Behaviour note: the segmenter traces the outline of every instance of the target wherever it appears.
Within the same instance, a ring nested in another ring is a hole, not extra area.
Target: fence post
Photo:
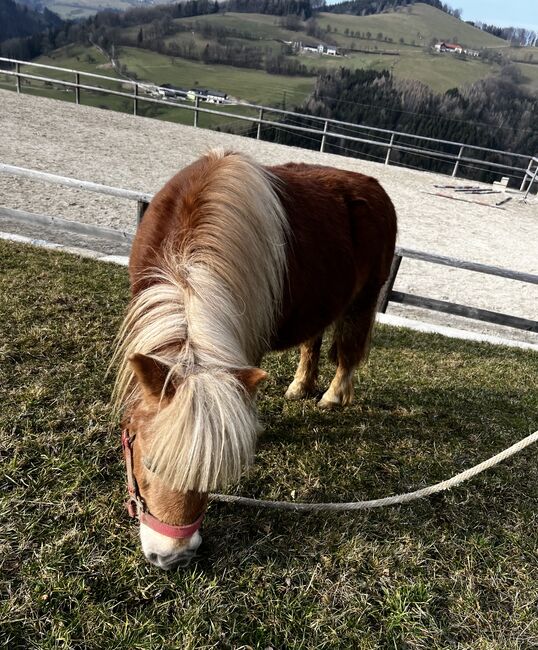
[[[392,133],[385,160],[385,163],[383,164],[388,165],[389,163],[390,157],[392,149],[392,146],[394,142],[395,135],[396,134]]]
[[[259,114],[258,119],[259,119],[257,127],[257,132],[256,139],[259,140],[261,139],[261,125],[262,127],[261,120],[262,122],[264,116],[264,112],[263,108],[259,108]]]
[[[402,255],[395,254],[392,261],[389,276],[382,290],[381,297],[378,304],[378,311],[385,314],[389,301],[390,297],[402,259]]]
[[[138,113],[138,85],[139,84],[135,83],[133,91],[133,114],[135,117]]]
[[[16,69],[16,89],[18,94],[22,93],[21,92],[21,83],[19,73],[20,75],[20,65],[17,61],[15,71]]]
[[[76,82],[75,91],[75,101],[78,106],[80,103],[80,74],[77,72],[75,75],[75,84]]]
[[[195,98],[194,120],[194,127],[198,127],[198,117],[199,99],[199,95],[196,95]]]
[[[453,179],[456,176],[459,166],[463,153],[465,147],[461,145],[459,152],[452,174]]]
[[[328,120],[325,120],[324,125],[323,134],[320,147],[320,152],[324,152],[326,140],[326,135],[328,128]]]
[[[520,191],[523,192],[525,189],[526,183],[529,176],[531,176],[531,171],[533,162],[533,158],[531,158],[528,166],[523,177],[523,179],[520,187]]]
[[[142,219],[147,208],[149,204],[149,203],[141,199],[140,198],[137,202],[137,226],[141,223]]]
[[[538,158],[533,158],[534,162],[536,162],[536,168],[527,188],[524,199],[525,198],[526,200],[533,186],[537,179],[538,175]]]

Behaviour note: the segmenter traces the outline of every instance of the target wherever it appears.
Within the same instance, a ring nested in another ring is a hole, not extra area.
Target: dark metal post
[[[199,99],[199,95],[196,95],[195,97],[195,101],[194,120],[194,126],[197,127],[198,127],[198,117]]]
[[[383,288],[380,300],[378,306],[378,312],[385,313],[390,299],[390,295],[392,291],[399,269],[402,260],[402,256],[396,253],[393,258],[388,278]]]
[[[141,223],[142,219],[149,204],[149,203],[141,199],[137,201],[137,226]]]
[[[75,91],[75,100],[77,105],[81,104],[80,103],[80,74],[77,72],[75,75],[75,84],[76,82]]]
[[[136,116],[138,113],[138,85],[136,82],[134,86],[133,97],[133,114]]]
[[[20,75],[20,65],[17,61],[16,66],[16,85],[17,93],[20,94],[21,92],[21,83],[19,73]]]
[[[256,139],[260,141],[261,135],[261,125],[262,127],[261,120],[262,122],[264,116],[264,112],[263,108],[259,108],[259,114],[258,119],[259,119],[257,127],[257,132]]]

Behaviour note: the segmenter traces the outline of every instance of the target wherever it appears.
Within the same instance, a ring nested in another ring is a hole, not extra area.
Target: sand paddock
[[[263,142],[241,137],[37,97],[0,90],[0,162],[129,189],[153,193],[173,174],[212,147],[218,146],[248,153],[264,164],[298,161],[329,165],[362,172],[377,177],[394,201],[399,219],[398,245],[531,273],[538,273],[538,202],[535,197],[524,204],[517,195],[502,210],[427,194],[438,191],[433,186],[456,182],[449,177]],[[404,259],[395,289],[538,320],[538,286]],[[0,175],[0,206],[134,231],[136,210],[134,203],[94,194]],[[421,310],[389,306],[389,312],[499,335],[537,343],[538,335]],[[499,194],[489,198],[477,197],[492,202],[499,200]]]

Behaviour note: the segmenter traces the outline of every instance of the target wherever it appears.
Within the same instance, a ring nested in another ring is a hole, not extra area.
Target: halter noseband
[[[191,524],[179,526],[168,524],[159,520],[150,513],[144,500],[140,493],[136,479],[133,470],[133,461],[132,446],[135,436],[130,436],[128,429],[122,430],[122,446],[126,468],[129,497],[125,504],[127,510],[130,517],[134,518],[138,517],[139,521],[155,531],[167,537],[175,539],[185,539],[191,537],[200,527],[205,514],[205,511]]]

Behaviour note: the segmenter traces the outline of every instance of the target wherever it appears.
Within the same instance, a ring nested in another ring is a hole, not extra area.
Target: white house
[[[225,103],[227,99],[227,94],[220,91],[212,90],[207,90],[207,93],[205,101],[208,103],[221,104]]]
[[[435,49],[440,52],[456,53],[461,54],[463,51],[463,47],[459,45],[444,42],[440,42],[435,45]]]

